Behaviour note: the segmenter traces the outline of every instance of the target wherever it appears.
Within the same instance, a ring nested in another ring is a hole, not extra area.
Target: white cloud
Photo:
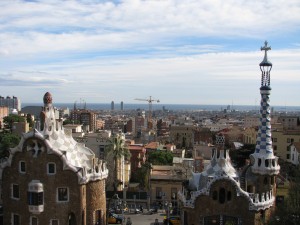
[[[2,92],[11,92],[11,86],[20,87],[12,91],[18,92],[29,102],[31,97],[37,94],[38,87],[51,89],[61,94],[63,101],[73,102],[76,96],[96,102],[103,102],[111,96],[131,102],[137,97],[149,96],[156,92],[158,97],[174,103],[181,101],[199,102],[200,97],[206,104],[230,101],[234,98],[240,97],[237,101],[246,104],[253,101],[249,93],[258,94],[260,75],[258,64],[263,55],[258,49],[265,39],[274,39],[278,47],[270,52],[270,59],[274,65],[272,73],[272,85],[279,81],[288,85],[288,81],[299,82],[299,43],[297,37],[300,20],[300,2],[296,0],[245,1],[235,0],[224,1],[174,0],[125,0],[117,3],[112,1],[71,1],[49,0],[29,2],[19,1],[0,1],[0,66],[2,70],[0,75]],[[21,87],[29,88],[32,86],[36,90],[23,96]],[[12,73],[12,78],[5,77]],[[290,91],[296,90],[293,86]]]
[[[202,37],[246,37],[268,35],[288,31],[298,27],[300,19],[300,3],[294,0],[286,1],[239,1],[235,0],[227,1],[200,1],[196,0],[174,1],[169,0],[163,1],[124,1],[119,4],[107,1],[103,2],[93,1],[86,2],[78,1],[56,1],[27,2],[20,1],[0,3],[2,14],[1,19],[5,22],[0,24],[1,37],[0,47],[11,54],[36,53],[50,51],[93,51],[107,49],[113,49],[144,46],[154,46],[166,44],[169,40],[187,36]]]

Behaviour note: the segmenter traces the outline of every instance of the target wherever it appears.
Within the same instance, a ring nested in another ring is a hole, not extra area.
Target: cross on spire
[[[270,50],[271,50],[271,46],[267,46],[268,44],[268,43],[266,40],[264,44],[266,45],[263,47],[261,47],[261,51],[265,50],[263,51],[265,51],[265,57],[267,55],[267,51]]]

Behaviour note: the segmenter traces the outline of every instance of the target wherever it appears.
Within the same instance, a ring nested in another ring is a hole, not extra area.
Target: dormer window
[[[19,172],[24,174],[25,172],[26,174],[26,165],[25,161],[20,161],[19,164]]]
[[[52,175],[56,174],[56,164],[51,162],[47,164],[47,173],[48,175]]]

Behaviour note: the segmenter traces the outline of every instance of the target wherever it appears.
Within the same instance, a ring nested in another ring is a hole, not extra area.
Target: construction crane
[[[152,102],[156,102],[158,103],[161,101],[157,99],[152,99],[152,96],[150,96],[149,99],[141,99],[137,98],[133,100],[143,101],[147,101],[149,104],[148,119],[148,125],[151,121],[152,123]]]

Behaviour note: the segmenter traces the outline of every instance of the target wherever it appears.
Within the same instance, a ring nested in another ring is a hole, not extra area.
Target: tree
[[[288,194],[287,205],[287,210],[295,225],[296,224],[300,224],[300,172],[299,168],[295,168],[295,169],[293,172],[293,177],[290,177],[290,186]]]
[[[173,154],[171,152],[167,151],[152,151],[154,152],[150,152],[148,156],[148,162],[154,165],[172,165],[173,161]]]
[[[106,147],[105,152],[106,157],[108,160],[111,156],[113,160],[114,169],[113,180],[113,184],[114,192],[116,192],[118,188],[118,187],[121,183],[121,182],[118,178],[118,161],[123,157],[126,159],[124,160],[129,160],[131,155],[130,154],[129,150],[126,145],[125,143],[125,139],[123,135],[124,134],[115,134],[109,139],[109,143]]]
[[[27,114],[26,116],[26,120],[28,124],[29,122],[29,127],[33,128],[32,127],[34,126],[34,122],[31,114]]]
[[[11,131],[12,129],[14,121],[15,122],[25,122],[25,118],[21,116],[13,114],[10,114],[10,115],[3,118],[4,125],[5,123],[8,129],[9,128]]]
[[[245,166],[246,162],[246,160],[248,160],[250,155],[254,153],[255,149],[255,145],[253,144],[246,144],[240,149],[230,150],[230,157],[233,162],[236,166],[237,168],[241,168],[241,167]]]
[[[151,164],[148,162],[144,162],[146,163],[142,164],[141,168],[139,168],[136,170],[131,178],[131,181],[134,182],[139,182],[141,187],[149,188],[149,179],[151,168]]]
[[[63,125],[72,124],[80,124],[80,121],[76,120],[67,119],[63,121]]]
[[[269,224],[272,225],[296,225],[300,224],[300,170],[299,166],[297,167],[294,166],[289,168],[289,185],[288,196],[281,205],[278,205],[276,209],[275,214]]]
[[[8,157],[9,155],[9,149],[14,147],[17,146],[20,140],[20,137],[15,134],[9,133],[1,133],[0,136],[0,158]]]

